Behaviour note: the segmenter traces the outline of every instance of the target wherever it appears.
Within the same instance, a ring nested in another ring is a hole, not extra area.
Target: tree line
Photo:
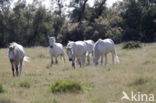
[[[46,46],[48,45],[48,36],[55,36],[57,40],[65,45],[70,39],[74,41],[78,40],[91,39],[95,41],[100,38],[109,38],[113,39],[117,43],[134,40],[132,41],[151,42],[156,42],[156,0],[124,0],[116,3],[111,7],[106,7],[106,0],[96,0],[92,7],[88,5],[88,0],[71,0],[69,5],[65,5],[65,0],[51,0],[50,9],[47,9],[41,2],[37,0],[33,0],[33,4],[27,4],[25,0],[18,0],[13,7],[12,4],[13,0],[1,0],[0,3],[0,47],[5,47],[11,42],[15,41],[25,46],[35,46],[39,45]],[[65,7],[67,9],[65,12]]]

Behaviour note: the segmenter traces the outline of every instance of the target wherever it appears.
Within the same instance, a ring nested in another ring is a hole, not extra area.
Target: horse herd
[[[100,39],[95,42],[92,40],[77,41],[75,42],[73,41],[69,41],[66,47],[66,53],[68,57],[69,61],[73,62],[72,63],[72,67],[76,68],[75,67],[75,63],[78,63],[80,66],[81,67],[85,66],[86,60],[88,65],[92,63],[94,63],[96,66],[98,63],[99,59],[101,59],[101,64],[103,63],[103,59],[105,56],[105,66],[107,63],[107,54],[110,53],[112,54],[112,58],[113,64],[116,63],[120,62],[119,61],[116,51],[115,45],[112,39]],[[25,53],[22,45],[21,45],[14,42],[9,44],[8,56],[11,64],[13,76],[17,76],[21,74],[22,69],[22,65],[23,61],[29,61],[29,57],[25,56]],[[51,65],[55,63],[55,64],[59,63],[57,59],[60,55],[63,59],[65,63],[65,51],[63,46],[61,43],[57,43],[55,37],[49,37],[49,52],[51,59]],[[16,69],[16,73],[15,75],[15,71]]]

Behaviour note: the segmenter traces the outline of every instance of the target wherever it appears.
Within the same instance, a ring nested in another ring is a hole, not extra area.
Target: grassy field
[[[120,64],[112,65],[111,59],[111,55],[108,56],[109,61],[107,67],[100,65],[96,67],[92,65],[81,68],[78,67],[75,69],[72,68],[70,63],[67,60],[64,64],[60,59],[58,64],[53,66],[49,68],[48,67],[50,63],[50,59],[48,55],[48,48],[42,47],[26,48],[26,55],[31,58],[31,62],[27,63],[24,63],[23,68],[22,75],[19,77],[12,77],[12,73],[10,64],[7,55],[7,49],[0,49],[0,83],[2,86],[3,91],[0,94],[0,103],[132,103],[129,101],[121,101],[122,91],[126,91],[129,96],[131,91],[144,93],[151,94],[152,92],[156,97],[156,43],[150,44],[145,44],[143,48],[135,49],[130,49],[128,50],[122,49],[122,44],[117,45],[118,56],[120,60]],[[51,85],[59,80],[70,80],[78,82],[82,85],[83,91],[76,93],[52,93],[51,89]],[[24,87],[22,83],[25,83]]]

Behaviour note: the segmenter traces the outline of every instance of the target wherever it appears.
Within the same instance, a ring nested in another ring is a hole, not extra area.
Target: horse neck
[[[76,46],[74,42],[71,47],[73,52],[73,56],[75,53],[75,46]]]
[[[54,42],[53,45],[54,48],[56,48],[56,44],[58,43]]]

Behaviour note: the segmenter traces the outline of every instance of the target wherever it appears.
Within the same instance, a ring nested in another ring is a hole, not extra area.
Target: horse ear
[[[11,44],[10,42],[9,44],[7,44],[8,49],[9,48]]]
[[[71,47],[67,46],[66,49],[71,49]]]
[[[74,42],[70,40],[69,39],[68,43]]]
[[[48,36],[48,40],[50,38],[49,34]]]
[[[8,47],[9,46],[13,45],[13,41],[12,43],[9,43]]]
[[[103,39],[99,38],[98,41],[101,41]]]
[[[13,49],[15,49],[15,46],[13,46]]]

